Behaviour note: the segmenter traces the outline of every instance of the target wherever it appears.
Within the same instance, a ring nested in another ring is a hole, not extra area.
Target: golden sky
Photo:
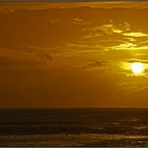
[[[0,107],[148,107],[148,3],[144,2],[100,2],[59,3],[37,3],[1,3],[0,6]]]

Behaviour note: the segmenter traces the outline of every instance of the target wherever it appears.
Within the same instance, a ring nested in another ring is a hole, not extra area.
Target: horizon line
[[[138,2],[139,3],[144,2],[148,2],[148,0],[0,0],[0,2]]]
[[[104,106],[102,107],[0,107],[0,110],[7,109],[148,109],[148,106],[144,106],[142,107],[143,106],[139,107],[137,106],[135,107],[125,106],[121,107],[123,106],[117,107],[110,107]]]

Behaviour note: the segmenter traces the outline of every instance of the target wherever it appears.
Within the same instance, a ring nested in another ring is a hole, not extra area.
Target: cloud
[[[82,25],[89,25],[90,23],[85,21],[80,18],[76,17],[77,18],[73,18],[72,21],[73,24]]]
[[[53,24],[53,25],[57,23],[60,23],[61,21],[61,19],[57,19],[59,18],[55,19],[49,19],[49,23]]]
[[[52,54],[47,49],[46,51],[42,49],[38,50],[30,50],[25,49],[20,51],[12,49],[1,49],[0,54],[1,54],[0,59],[0,68],[3,69],[30,69],[47,68],[50,64],[52,62],[53,58]]]
[[[4,8],[0,7],[0,13],[3,15],[7,15],[15,13],[15,9],[14,9],[10,7],[8,7]]]
[[[135,59],[131,59],[126,61],[130,63],[138,62],[146,64],[148,64],[148,60]]]
[[[120,44],[116,46],[111,47],[110,49],[117,50],[142,50],[140,51],[144,50],[147,50],[148,48],[148,46],[140,46],[139,44],[129,43],[131,42],[127,42]]]
[[[123,33],[122,32],[130,30],[131,27],[129,23],[125,22],[121,24],[115,24],[114,25],[113,20],[109,20],[110,22],[111,23],[100,25],[102,26],[97,26],[93,28],[93,31],[102,31],[106,34],[109,35],[114,33],[119,34]]]
[[[48,2],[39,2],[35,4],[31,3],[14,3],[16,4],[10,3],[2,3],[0,7],[0,12],[6,12],[6,14],[11,13],[12,13],[17,10],[26,10],[33,11],[48,10],[52,8],[53,9],[73,9],[78,8],[82,9],[85,8],[96,9],[101,8],[106,10],[107,9],[114,9],[118,8],[127,9],[131,8],[140,9],[147,9],[148,7],[148,3],[144,1],[141,3],[137,3],[136,0],[131,3],[132,2],[128,2],[128,3],[123,0],[124,1],[118,1],[114,2],[114,1],[98,2],[92,2],[94,3],[88,2],[83,2],[79,1],[78,3],[72,3],[64,2],[66,3],[58,2],[59,3],[55,2],[55,3],[53,2],[49,4]]]
[[[82,66],[82,69],[87,70],[93,71],[94,70],[102,72],[100,73],[106,73],[107,75],[108,71],[112,76],[113,73],[119,75],[121,75],[123,73],[124,69],[121,67],[122,63],[126,62],[125,61],[119,60],[97,60],[95,61],[96,60],[92,61]]]
[[[107,62],[108,61],[99,60],[91,62],[81,68],[86,69],[99,68],[104,68],[106,66]]]
[[[135,37],[147,37],[148,35],[148,34],[140,32],[131,32],[127,33],[123,33],[124,36]]]
[[[135,76],[132,71],[131,68],[131,64],[135,62],[139,62],[143,64],[144,65],[144,69],[143,74],[142,72],[139,76],[147,78],[148,76],[148,60],[131,59],[127,60],[126,59],[122,60],[118,59],[120,60],[115,59],[117,60],[100,60],[92,61],[82,66],[83,69],[86,70],[95,70],[99,71],[98,70],[104,73],[104,72],[107,73],[109,72],[110,74],[113,73],[121,76],[120,77],[124,76],[127,77],[135,77]]]
[[[147,84],[143,81],[142,83],[139,82],[133,78],[134,80],[135,81],[124,82],[126,81],[122,82],[119,82],[115,84],[122,90],[130,91],[133,92],[137,92],[141,93],[141,92],[146,90],[144,89],[148,89],[148,88]]]
[[[136,47],[137,45],[129,42],[125,42],[125,43],[120,44],[116,46],[111,47],[111,49],[116,50],[127,50],[136,49]]]
[[[97,27],[97,30],[100,30],[104,32],[105,34],[110,35],[114,33],[118,33],[116,34],[120,33],[119,34],[123,32],[124,31],[116,27],[112,24],[106,24],[104,25],[103,25],[99,27]]]
[[[97,44],[102,46],[101,50],[102,48],[103,50],[103,46],[106,51],[109,50],[144,50],[148,49],[147,41],[144,40],[143,37],[148,37],[148,34],[143,32],[137,32],[132,31],[132,25],[127,22],[121,23],[118,24],[113,22],[113,20],[108,20],[111,22],[102,25],[93,27],[91,25],[88,29],[88,31],[89,33],[82,38],[85,40],[90,40],[98,42],[99,43]],[[142,38],[142,41],[137,39]],[[104,42],[105,43],[101,42],[102,39]]]

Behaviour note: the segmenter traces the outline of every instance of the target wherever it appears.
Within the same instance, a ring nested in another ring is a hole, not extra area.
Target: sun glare
[[[132,63],[131,65],[131,69],[133,73],[138,74],[142,73],[144,69],[144,65],[141,63],[137,63],[139,62],[135,63]]]

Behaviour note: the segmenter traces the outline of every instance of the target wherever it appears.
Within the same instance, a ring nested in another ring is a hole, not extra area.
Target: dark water
[[[29,109],[25,110],[21,109],[0,109],[0,146],[148,146],[148,109]]]

